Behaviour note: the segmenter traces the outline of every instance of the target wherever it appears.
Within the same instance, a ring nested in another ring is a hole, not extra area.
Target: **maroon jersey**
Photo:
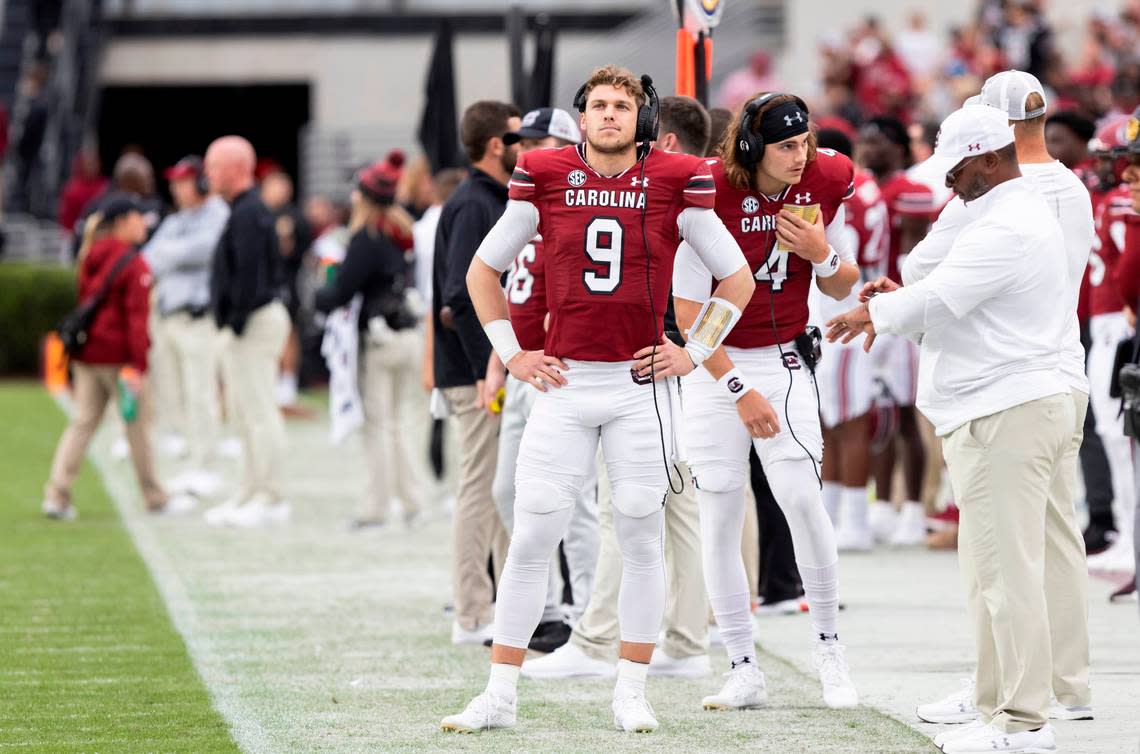
[[[539,230],[544,242],[547,306],[551,314],[544,350],[547,355],[590,361],[615,362],[632,360],[637,351],[652,344],[656,333],[662,333],[679,236],[678,217],[688,207],[711,209],[714,201],[714,184],[704,159],[652,149],[644,159],[617,176],[605,177],[593,170],[584,159],[584,145],[529,152],[520,157],[509,185],[509,198],[533,203],[539,212]]]
[[[808,295],[813,276],[811,263],[795,254],[776,249],[775,219],[784,205],[817,206],[825,225],[832,221],[841,205],[853,189],[853,165],[847,157],[828,149],[818,149],[814,160],[808,163],[798,184],[789,185],[775,198],[732,187],[728,181],[721,163],[717,161],[712,164],[716,191],[716,211],[739,244],[758,283],[755,291],[741,318],[724,341],[725,345],[743,348],[766,347],[789,341],[805,329],[808,319]],[[775,314],[775,333],[773,326],[773,307]]]
[[[544,322],[547,311],[545,271],[542,239],[540,235],[526,246],[512,264],[508,275],[506,292],[512,326],[522,349],[528,351],[543,350],[545,338]]]
[[[901,281],[901,268],[906,256],[902,251],[902,237],[901,228],[904,217],[921,217],[930,222],[938,215],[941,209],[929,187],[911,180],[901,170],[879,182],[879,187],[887,206],[890,234],[889,252],[887,262],[887,276],[894,281]]]
[[[1122,185],[1106,193],[1097,206],[1095,219],[1096,233],[1092,251],[1089,258],[1089,280],[1090,288],[1089,311],[1090,316],[1122,312],[1126,304],[1118,288],[1115,271],[1117,263],[1125,248],[1126,226],[1140,219],[1133,210],[1130,191],[1127,185]]]
[[[845,213],[846,223],[854,232],[857,242],[856,256],[862,281],[872,281],[886,274],[890,239],[888,209],[879,187],[869,172],[857,169],[854,176],[854,188],[852,196],[845,202]]]

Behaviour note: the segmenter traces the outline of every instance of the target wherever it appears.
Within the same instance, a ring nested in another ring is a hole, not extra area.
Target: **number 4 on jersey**
[[[765,262],[760,265],[754,272],[754,276],[757,281],[770,283],[772,292],[781,292],[787,278],[788,262],[788,251],[776,251],[774,247],[770,252]]]

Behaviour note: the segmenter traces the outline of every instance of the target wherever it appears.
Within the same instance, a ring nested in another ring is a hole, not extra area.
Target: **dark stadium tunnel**
[[[213,138],[228,134],[238,134],[251,140],[260,159],[273,160],[298,182],[296,194],[300,195],[299,156],[300,129],[310,121],[310,86],[304,83],[259,85],[187,85],[107,86],[102,91],[97,127],[100,155],[105,173],[109,175],[114,163],[125,147],[137,145],[154,165],[159,192],[168,194],[161,172],[186,154],[202,155]]]

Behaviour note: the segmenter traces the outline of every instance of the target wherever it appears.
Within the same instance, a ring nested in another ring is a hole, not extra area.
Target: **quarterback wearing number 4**
[[[813,277],[823,294],[838,300],[846,298],[859,276],[853,249],[847,248],[843,202],[852,192],[853,165],[846,156],[816,147],[805,103],[795,96],[771,93],[758,95],[737,112],[721,147],[722,161],[710,164],[716,188],[716,211],[739,243],[758,285],[737,326],[702,366],[683,380],[686,442],[700,509],[704,571],[708,595],[732,668],[722,692],[704,699],[706,709],[763,707],[767,699],[764,678],[756,663],[748,584],[740,550],[750,449],[754,445],[778,503],[786,515],[810,612],[815,643],[813,657],[821,680],[824,702],[834,708],[854,707],[858,700],[837,635],[838,595],[837,550],[833,528],[822,501],[819,478],[822,445],[811,338],[804,336],[808,320],[808,296]],[[720,274],[706,266],[687,244],[680,245],[673,284],[677,317],[682,333],[706,316],[702,310]]]
[[[611,706],[615,726],[624,731],[653,731],[658,723],[644,691],[648,665],[661,625],[666,595],[661,533],[673,427],[666,377],[690,373],[720,345],[752,295],[755,285],[737,243],[713,211],[714,185],[706,163],[699,158],[652,149],[648,143],[656,138],[657,102],[650,82],[614,65],[596,69],[575,99],[586,144],[522,154],[510,183],[508,208],[479,248],[468,273],[468,291],[495,350],[514,378],[540,391],[522,438],[517,467],[514,530],[498,593],[489,683],[461,713],[443,719],[443,729],[462,732],[514,726],[518,672],[543,608],[549,558],[564,535],[579,492],[601,442],[613,493],[613,519],[624,566],[618,609],[622,643],[617,682]],[[498,279],[537,232],[543,235],[550,323],[543,351],[520,350]],[[721,282],[701,312],[714,326],[697,330],[684,349],[663,337],[663,320],[677,246],[683,237]]]

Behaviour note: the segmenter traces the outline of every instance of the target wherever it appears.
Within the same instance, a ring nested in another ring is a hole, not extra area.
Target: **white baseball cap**
[[[1031,74],[1020,70],[1008,70],[995,74],[986,80],[978,97],[978,103],[988,105],[1004,112],[1011,121],[1029,120],[1045,114],[1047,105],[1044,89],[1039,80]],[[1039,108],[1027,109],[1026,102],[1030,94],[1039,94],[1043,104]]]
[[[964,159],[1000,149],[1014,143],[1014,134],[1006,113],[996,108],[983,105],[965,105],[951,114],[941,123],[934,152],[928,162],[938,166],[942,172],[947,172]]]
[[[521,120],[520,130],[506,133],[503,138],[504,143],[508,145],[514,144],[524,138],[531,138],[540,139],[549,136],[553,136],[575,144],[580,143],[581,135],[576,119],[566,111],[558,108],[543,107],[533,110],[525,114]]]

